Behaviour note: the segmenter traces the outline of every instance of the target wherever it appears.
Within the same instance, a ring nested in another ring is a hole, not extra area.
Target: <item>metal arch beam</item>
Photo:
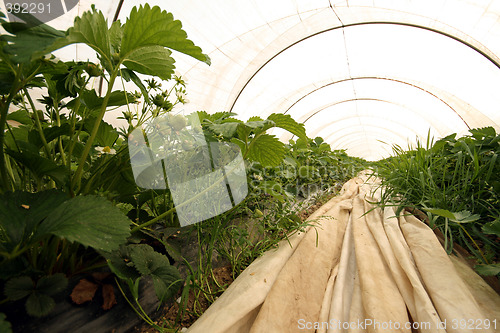
[[[306,94],[303,95],[298,99],[283,112],[284,114],[288,113],[292,107],[301,101],[301,100],[315,92],[332,85],[348,81],[362,80],[366,79],[385,80],[399,83],[407,85],[418,89],[430,95],[434,98],[438,100],[452,110],[464,123],[469,129],[473,127],[469,123],[454,106],[451,105],[451,102],[447,101],[444,96],[440,96],[440,94],[430,90],[438,90],[437,88],[433,87],[428,88],[421,85],[400,79],[393,78],[387,77],[382,77],[362,76],[360,77],[353,77],[340,80],[329,83],[317,88],[312,90]],[[461,104],[466,104],[465,102],[461,101]],[[472,108],[472,106],[469,107]]]
[[[382,127],[371,124],[368,124],[364,125],[357,125],[357,127],[360,126],[365,126],[371,128],[373,128],[379,130],[379,132],[386,132],[391,134],[394,138],[398,138],[402,140],[404,140],[408,139],[408,137],[400,134],[400,133],[386,127]],[[339,144],[345,144],[346,138],[348,137],[344,136],[343,135],[343,139],[335,139],[334,141],[330,141],[335,134],[336,133],[331,133],[322,138],[328,143],[331,144],[341,145]],[[364,139],[358,137],[357,141],[364,141]],[[418,133],[414,132],[415,136],[415,137],[419,137]],[[341,131],[346,131],[349,129],[345,128]],[[373,130],[372,132],[368,132],[370,133],[374,133]],[[352,140],[346,140],[350,142]],[[381,142],[383,141],[379,140],[377,140]],[[351,134],[348,135],[351,136]]]
[[[353,134],[344,135],[343,138],[345,142],[339,142],[338,140],[332,141],[332,136],[335,134],[333,133],[328,136],[324,137],[324,141],[332,145],[332,149],[344,149],[348,150],[361,146],[365,147],[364,143],[367,140]],[[402,140],[406,139],[395,133],[388,128],[371,125],[365,125],[368,127],[373,127],[382,132],[387,132],[394,137],[401,138]],[[374,142],[369,146],[373,146],[373,144],[380,145],[384,144],[385,142],[380,140],[376,140],[379,142]],[[365,158],[371,154],[359,154],[359,152],[355,156],[365,156]],[[387,148],[391,148],[392,146],[388,144]],[[385,153],[380,155],[385,156]],[[372,150],[370,153],[374,153]],[[369,133],[374,132],[370,131]]]
[[[356,146],[366,147],[367,145],[366,139],[356,136],[352,134],[347,134],[342,141],[334,140],[336,141],[331,141],[331,136],[324,138],[325,142],[331,145],[332,149],[336,150],[345,149],[350,149]],[[387,145],[388,148],[390,148],[391,144],[383,141],[375,139],[369,142],[369,146],[379,145],[380,146]],[[380,133],[387,132],[381,129]],[[393,133],[388,133],[391,134]]]
[[[311,118],[330,107],[333,107],[339,104],[360,101],[373,101],[387,103],[398,106],[418,115],[419,113],[401,104],[386,100],[373,98],[352,98],[329,104],[319,109],[312,114],[310,114],[304,122],[305,123]],[[337,137],[333,142],[332,139],[333,136],[338,136],[338,130],[337,132],[324,135],[322,135],[326,142],[334,146],[335,149],[346,149],[352,146],[353,141],[346,136]],[[398,126],[382,127],[369,123],[365,124],[360,124],[361,127],[375,128],[383,132],[387,132],[391,134],[392,138],[398,138],[403,141],[409,138],[401,134],[401,132],[395,131],[390,128],[396,127]],[[313,137],[319,134],[333,124],[348,120],[356,117],[351,116],[349,117],[345,117],[326,123],[319,128],[314,129]],[[407,131],[410,131],[416,137],[422,137],[421,134],[412,129],[407,127]],[[376,115],[363,115],[358,118],[365,119],[376,118]],[[393,123],[400,126],[399,122],[389,119],[388,121]],[[356,141],[367,141],[361,138],[357,138]],[[440,132],[437,128],[433,127],[438,133]],[[347,136],[355,135],[352,133]],[[290,138],[294,138],[293,134]],[[341,131],[346,131],[346,128]],[[427,119],[425,120],[432,123]],[[368,132],[372,134],[372,131]]]
[[[357,141],[364,142],[368,144],[374,143],[372,141],[366,138],[368,137],[375,137],[374,133],[387,133],[391,135],[389,137],[387,134],[382,137],[377,137],[376,141],[381,142],[386,142],[390,144],[394,143],[396,140],[405,141],[409,139],[400,135],[389,129],[378,126],[368,124],[361,127],[368,129],[368,133],[367,137],[364,135],[358,135],[354,132],[346,133],[341,137],[335,136],[335,133],[330,133],[329,135],[321,136],[326,142],[334,147],[334,149],[346,149],[350,146],[353,141],[353,136]],[[422,137],[417,134],[415,134],[415,137]],[[375,129],[379,130],[376,132],[373,130]]]
[[[328,126],[336,122],[344,121],[348,119],[355,118],[376,118],[376,116],[368,116],[364,115],[364,116],[349,117],[345,117],[342,119],[335,120],[335,121],[324,124],[321,128],[315,130],[315,134],[313,136],[320,132],[326,128]],[[385,103],[393,104],[394,105],[401,106],[401,105],[394,103],[390,101],[381,100],[373,99],[365,98],[367,99],[352,99],[344,100],[340,102],[334,103],[329,106],[334,106],[345,103],[355,102],[359,100],[379,101]],[[308,120],[314,116],[315,115],[323,111],[327,108],[322,108],[324,109],[319,110],[309,117]],[[392,133],[396,136],[403,138],[404,137],[399,134],[395,134],[397,133],[391,130],[387,130]],[[416,135],[418,135],[418,134],[415,130],[409,129],[412,132]],[[369,126],[374,127],[374,124]],[[388,121],[395,122],[391,120],[390,120]]]
[[[452,39],[470,48],[481,55],[500,69],[500,60],[495,57],[494,55],[484,51],[479,47],[473,44],[481,45],[486,50],[488,49],[476,40],[472,43],[450,33],[445,32],[438,29],[427,26],[407,22],[387,21],[363,21],[346,24],[343,24],[339,26],[326,29],[320,31],[309,35],[299,40],[292,43],[275,54],[264,62],[250,77],[241,88],[231,104],[229,110],[231,113],[240,96],[252,79],[269,63],[282,53],[291,47],[305,40],[328,31],[332,31],[337,29],[355,26],[377,24],[389,24],[413,27],[437,33]]]
[[[351,77],[329,83],[310,91],[309,93],[305,94],[294,102],[284,113],[285,115],[292,108],[303,99],[311,94],[324,88],[333,85],[349,81],[361,80],[365,79],[384,80],[395,82],[411,86],[420,90],[432,96],[440,101],[450,108],[453,112],[457,113],[457,111],[444,100],[431,91],[420,86],[416,84],[400,79],[386,77],[364,76],[359,77]],[[468,125],[466,121],[462,119],[466,125]],[[460,115],[458,115],[461,119]]]
[[[366,138],[362,136],[358,136],[353,132],[347,134],[341,137],[334,137],[335,133],[332,133],[322,138],[329,144],[339,149],[346,149],[351,146],[353,142],[364,142],[368,144],[371,144],[376,141],[380,143],[390,144],[394,144],[394,139],[397,139],[404,141],[410,139],[410,138],[400,136],[395,134],[394,132],[387,128],[371,125],[365,125],[365,127],[375,129],[379,131],[370,130],[368,133],[368,137],[376,138],[375,140],[368,142]],[[389,133],[393,137],[385,136],[383,137],[386,138],[393,139],[385,141],[381,138],[372,134],[377,133],[382,133],[384,132]],[[420,138],[417,133],[414,138]],[[352,139],[353,136],[356,139]]]
[[[122,5],[123,7],[124,0],[120,0],[117,6],[113,20],[113,22],[117,21],[120,13],[121,11]]]
[[[404,109],[408,110],[413,113],[420,114],[414,110],[407,107],[398,103],[384,99],[370,98],[350,98],[352,99],[347,99],[343,100],[333,103],[331,103],[320,108],[310,114],[303,122],[304,124],[313,117],[331,107],[334,107],[340,104],[352,102],[363,101],[370,101],[381,102],[390,104],[398,106]],[[430,123],[432,122],[427,119],[428,118],[423,118]],[[319,130],[321,130],[325,127],[323,127]]]

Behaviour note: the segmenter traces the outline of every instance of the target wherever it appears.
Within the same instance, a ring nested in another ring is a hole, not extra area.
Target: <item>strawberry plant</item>
[[[156,87],[151,79],[146,87],[139,74],[170,80],[175,68],[171,49],[209,64],[210,60],[187,36],[179,21],[174,20],[172,14],[147,4],[133,9],[125,23],[118,21],[109,24],[102,13],[94,8],[75,19],[73,26],[66,31],[60,31],[39,22],[30,15],[21,15],[25,23],[4,21],[5,16],[0,14],[1,25],[8,33],[0,37],[0,95],[0,284],[7,298],[3,302],[24,300],[28,314],[39,316],[47,314],[54,306],[53,295],[66,289],[67,277],[107,265],[104,258],[118,252],[131,236],[131,221],[121,209],[107,199],[120,200],[140,193],[133,179],[126,141],[117,130],[103,120],[105,113],[112,108],[134,104],[140,96],[115,89],[116,80],[131,81],[137,85],[148,105],[152,103],[166,112],[171,109],[167,95],[162,92],[150,97],[151,93]],[[165,256],[143,243],[135,247],[131,254],[139,276],[152,276],[159,299],[164,300],[176,290],[166,276],[176,277],[178,273]],[[69,44],[85,44],[96,52],[99,62],[62,61],[49,54]],[[105,83],[105,90],[102,96],[88,86],[93,78],[101,78]],[[41,111],[32,96],[34,88],[44,88],[44,95],[39,101],[46,109]],[[177,101],[183,101],[186,95],[179,81],[174,92]],[[138,126],[145,119],[131,117],[129,126]],[[147,117],[154,116],[159,110],[150,108],[143,110]],[[159,264],[154,267],[148,267],[148,259]],[[128,134],[130,128],[121,134]]]

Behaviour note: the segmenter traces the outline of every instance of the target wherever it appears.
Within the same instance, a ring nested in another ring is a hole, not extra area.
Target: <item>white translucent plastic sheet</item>
[[[247,196],[248,188],[244,163],[240,148],[236,144],[206,141],[199,119],[196,113],[186,117],[169,113],[158,117],[133,131],[129,136],[128,145],[132,169],[136,183],[139,187],[147,189],[169,189],[181,226],[193,224],[221,214],[241,202]]]
[[[132,8],[147,2],[173,13],[175,18],[181,20],[189,37],[212,58],[211,67],[174,52],[178,72],[185,76],[190,103],[184,106],[186,115],[196,110],[204,110],[210,113],[227,110],[236,112],[243,119],[258,115],[264,117],[275,112],[287,112],[302,115],[314,112],[313,117],[305,123],[308,136],[320,133],[334,148],[345,149],[352,155],[373,159],[387,156],[391,143],[406,146],[406,142],[426,136],[429,130],[439,136],[472,128],[490,126],[500,130],[500,114],[497,109],[500,99],[497,89],[500,81],[500,0],[475,1],[471,0],[272,0],[235,1],[231,0],[138,0],[123,2],[118,18],[124,21]],[[111,22],[118,9],[119,0],[100,1],[81,0],[75,8],[50,24],[60,29],[68,29],[75,17],[95,4]],[[97,60],[91,48],[74,44],[56,53],[62,59]],[[367,97],[365,91],[353,83],[346,89],[337,89],[334,95],[322,87],[367,77],[376,78],[367,82],[372,100],[356,101]],[[395,112],[404,123],[399,135],[391,132],[392,123],[373,120],[392,118]],[[414,89],[388,89],[384,82],[375,79],[393,80]],[[323,124],[335,122],[339,116],[353,118],[345,123],[341,132],[338,127]],[[325,101],[320,105],[299,102],[309,94],[312,98]],[[116,125],[120,111],[106,114],[106,120]],[[423,88],[430,98],[420,98]],[[372,114],[371,119],[362,115],[368,112]],[[319,108],[329,111],[314,113]],[[127,84],[127,89],[137,88]]]
[[[284,241],[278,249],[269,251],[250,265],[187,331],[191,333],[303,332],[472,332],[471,327],[481,327],[482,332],[497,332],[500,319],[500,296],[467,265],[454,256],[448,256],[431,229],[412,215],[396,217],[393,208],[380,209],[371,204],[379,195],[375,190],[378,185],[364,174],[345,183],[340,196],[333,198],[310,217],[319,227],[291,237],[292,248]]]

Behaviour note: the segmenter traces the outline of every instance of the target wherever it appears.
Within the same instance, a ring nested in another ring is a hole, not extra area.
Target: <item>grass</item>
[[[406,151],[398,146],[393,147],[394,156],[378,162],[375,166],[378,176],[382,178],[382,185],[386,188],[381,205],[397,204],[400,212],[404,207],[414,207],[427,212],[431,227],[440,229],[445,239],[445,248],[450,254],[454,242],[468,249],[474,256],[480,265],[492,265],[490,269],[496,267],[500,245],[498,238],[500,234],[500,161],[497,156],[500,152],[500,137],[492,127],[471,130],[470,134],[457,139],[455,133],[435,142],[429,136],[425,145],[420,142]],[[494,276],[497,270],[489,270]]]

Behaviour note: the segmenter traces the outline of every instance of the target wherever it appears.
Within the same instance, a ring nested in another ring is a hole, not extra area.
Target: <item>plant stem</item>
[[[32,109],[36,127],[38,132],[39,132],[40,137],[45,150],[48,158],[52,157],[51,156],[50,151],[50,147],[49,149],[48,144],[44,135],[40,120],[35,106],[33,101],[26,88],[23,88],[23,92],[28,100],[29,104]]]
[[[175,332],[172,330],[166,329],[155,324],[153,320],[149,317],[140,304],[137,299],[135,299],[135,303],[136,303],[139,310],[137,310],[137,309],[128,298],[125,293],[120,284],[117,278],[115,276],[115,281],[120,291],[127,302],[137,315],[144,321],[152,327],[157,330],[161,332]]]
[[[120,291],[127,302],[137,315],[144,321],[151,325],[151,323],[144,317],[142,315],[136,308],[128,298],[122,288],[116,277],[115,276],[115,281]]]
[[[92,271],[92,270],[101,268],[106,267],[108,266],[107,262],[101,263],[103,262],[99,263],[98,263],[91,266],[85,267],[74,272],[73,275],[81,274],[82,273]]]
[[[168,215],[169,214],[174,212],[175,210],[176,212],[176,207],[173,207],[173,208],[163,213],[149,221],[142,224],[138,225],[131,230],[131,233],[133,233],[149,226],[157,222]]]
[[[12,167],[10,160],[11,159],[6,159],[5,162],[5,166],[9,176],[12,181],[12,184],[15,184],[15,178]],[[14,186],[11,187],[14,188]]]
[[[107,105],[109,101],[115,80],[118,74],[118,70],[115,70],[111,75],[109,80],[107,92],[104,98],[98,117],[97,117],[89,139],[88,139],[81,157],[80,158],[76,172],[71,184],[71,188],[76,187],[75,193],[79,191],[81,184],[81,177],[82,179],[84,165],[94,141],[97,135],[98,129],[106,111]]]
[[[481,256],[485,263],[485,264],[489,264],[488,260],[485,258],[484,254],[481,249],[476,242],[462,225],[463,224],[459,224],[459,225],[473,243],[479,252]]]
[[[62,160],[63,164],[65,165],[67,164],[64,149],[62,143],[62,139],[61,135],[58,139],[58,144]],[[57,125],[59,127],[61,126],[61,122],[60,118],[59,109],[57,105],[55,105],[54,108],[55,108],[55,112]]]
[[[4,148],[5,136],[5,128],[7,121],[7,115],[9,107],[14,97],[19,90],[20,82],[19,83],[22,70],[22,66],[18,66],[13,83],[7,99],[2,98],[0,102],[0,178],[2,186],[0,188],[0,194],[9,187],[9,183],[6,170],[6,165]]]

